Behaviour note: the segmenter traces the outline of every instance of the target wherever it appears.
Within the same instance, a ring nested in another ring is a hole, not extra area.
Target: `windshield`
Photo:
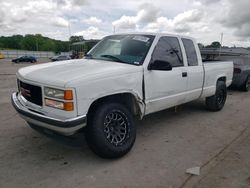
[[[142,35],[133,34],[129,35],[114,35],[106,37],[95,46],[86,56],[86,58],[93,59],[97,59],[117,62],[130,64],[137,65],[141,65],[143,62],[152,43],[154,39],[154,36],[150,35]]]

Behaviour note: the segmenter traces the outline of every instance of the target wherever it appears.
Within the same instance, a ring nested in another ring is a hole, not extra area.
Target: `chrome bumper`
[[[13,106],[23,119],[24,119],[28,122],[37,126],[52,130],[59,133],[60,134],[67,135],[71,135],[75,133],[78,130],[85,126],[86,126],[86,115],[76,117],[68,119],[58,119],[41,114],[34,111],[32,111],[22,104],[17,97],[17,93],[13,93],[11,97],[11,101]]]

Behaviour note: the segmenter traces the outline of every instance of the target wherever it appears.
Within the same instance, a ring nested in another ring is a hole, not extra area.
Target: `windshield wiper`
[[[101,57],[109,58],[115,61],[123,63],[128,63],[115,56],[106,54],[105,55],[101,55]]]

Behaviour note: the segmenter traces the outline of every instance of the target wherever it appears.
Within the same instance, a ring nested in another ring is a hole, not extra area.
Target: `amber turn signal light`
[[[64,100],[73,100],[73,94],[72,90],[65,90],[64,93]]]
[[[74,106],[73,102],[64,102],[64,110],[67,111],[73,111],[74,110]]]

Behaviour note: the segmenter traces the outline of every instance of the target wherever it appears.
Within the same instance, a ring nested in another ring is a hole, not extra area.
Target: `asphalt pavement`
[[[178,187],[192,187],[219,188],[230,187],[234,188],[241,187],[250,188],[250,93],[230,89],[226,104],[223,110],[219,112],[210,112],[205,109],[204,100],[199,100],[180,106],[176,109],[173,108],[150,115],[137,123],[137,138],[132,151],[122,158],[113,160],[102,159],[92,153],[86,144],[82,133],[69,138],[49,138],[33,130],[18,115],[11,105],[10,98],[11,93],[16,91],[16,79],[15,74],[18,68],[31,65],[27,63],[14,64],[7,60],[0,60],[0,184],[0,188],[57,187],[82,187],[157,187],[173,188]],[[197,166],[201,168],[200,176],[186,175],[186,169]],[[41,63],[48,60],[40,60]]]

